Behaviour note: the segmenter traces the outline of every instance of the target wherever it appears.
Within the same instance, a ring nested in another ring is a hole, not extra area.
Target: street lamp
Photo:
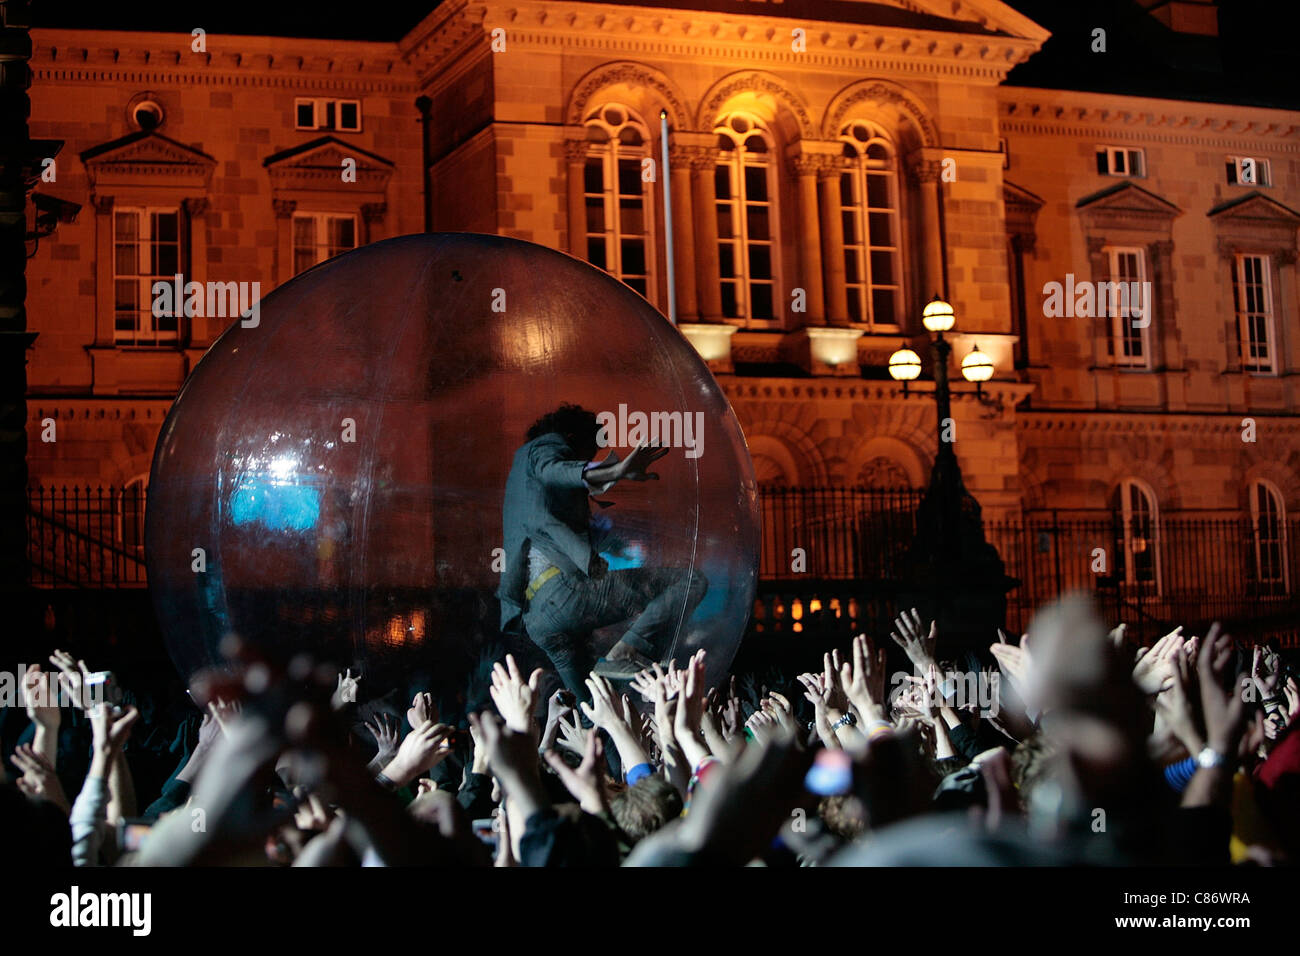
[[[965,487],[955,450],[950,407],[949,362],[953,346],[943,335],[955,327],[954,307],[937,294],[924,308],[921,322],[931,337],[938,442],[928,487],[917,508],[915,535],[907,558],[904,578],[909,584],[902,598],[924,608],[947,630],[962,642],[987,642],[986,634],[1005,619],[1006,590],[1013,582],[1005,576],[1005,565],[985,536],[979,504]],[[980,402],[989,404],[980,388],[994,376],[993,358],[976,346],[961,361],[962,377],[974,384]],[[915,351],[905,348],[895,351],[889,362],[890,377],[903,383],[904,396],[909,382],[920,376],[920,360]]]
[[[920,376],[922,368],[921,359],[915,351],[907,348],[901,348],[891,355],[888,366],[889,373],[894,380],[902,382],[905,397],[907,394],[909,382],[915,380]]]
[[[982,392],[982,383],[991,380],[994,370],[994,364],[991,357],[974,345],[971,352],[966,355],[962,362],[962,374],[967,381],[975,384],[977,396],[983,399]]]

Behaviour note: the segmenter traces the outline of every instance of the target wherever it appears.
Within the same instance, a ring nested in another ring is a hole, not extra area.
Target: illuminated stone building
[[[891,353],[908,345],[930,362],[920,310],[937,291],[955,305],[953,425],[966,484],[995,523],[1046,512],[1118,517],[1120,528],[1107,539],[1121,586],[1166,587],[1164,516],[1199,509],[1255,521],[1240,547],[1246,579],[1289,594],[1293,553],[1288,516],[1300,509],[1296,239],[1300,216],[1300,115],[1292,109],[1011,85],[1007,73],[1040,55],[1049,31],[998,0],[707,0],[634,5],[570,0],[446,0],[393,42],[206,35],[201,53],[190,34],[35,29],[32,137],[63,140],[55,181],[39,189],[84,206],[78,220],[43,242],[30,262],[30,460],[34,485],[142,483],[162,418],[185,375],[229,318],[153,321],[141,291],[158,276],[259,284],[262,291],[352,245],[423,229],[496,233],[542,243],[593,261],[668,311],[665,189],[671,194],[676,311],[682,329],[713,367],[743,425],[764,487],[925,487],[937,440],[930,371],[905,391],[885,371]],[[1147,290],[1144,317],[1085,313],[1081,290],[1112,280]],[[1214,34],[1213,9],[1203,2],[1157,4],[1152,28],[1192,39]],[[996,366],[979,393],[960,378],[960,362],[977,346]],[[1079,295],[1058,309],[1047,304],[1050,282]],[[42,421],[56,422],[58,442],[41,442]],[[346,159],[356,160],[355,183],[337,175]],[[662,167],[661,115],[672,132]]]

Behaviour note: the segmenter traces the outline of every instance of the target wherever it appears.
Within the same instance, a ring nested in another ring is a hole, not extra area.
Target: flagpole
[[[675,281],[671,183],[669,160],[668,117],[666,110],[660,110],[661,129],[662,157],[661,165],[664,203],[666,270],[668,306],[668,316],[671,323],[677,326],[677,311]]]

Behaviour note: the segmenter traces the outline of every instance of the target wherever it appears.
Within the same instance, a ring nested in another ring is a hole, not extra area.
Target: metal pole
[[[666,110],[660,110],[662,155],[661,166],[661,180],[663,187],[664,203],[666,272],[668,305],[668,316],[671,323],[675,326],[677,322],[674,257],[671,181],[669,159],[668,119]]]

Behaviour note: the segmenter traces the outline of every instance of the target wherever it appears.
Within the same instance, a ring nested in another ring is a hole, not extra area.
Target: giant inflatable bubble
[[[161,431],[150,478],[146,533],[149,581],[167,646],[182,677],[218,662],[219,641],[230,631],[283,653],[303,650],[361,670],[368,694],[426,684],[475,697],[490,661],[508,649],[543,667],[548,660],[527,637],[503,633],[496,594],[507,561],[503,550],[503,496],[513,457],[532,422],[566,402],[604,413],[609,442],[622,457],[642,438],[675,447],[652,467],[660,480],[617,483],[591,509],[622,544],[608,567],[684,568],[708,584],[702,600],[676,604],[668,655],[682,661],[697,647],[708,648],[710,680],[720,679],[735,654],[753,601],[759,542],[756,484],[742,434],[721,390],[689,343],[643,298],[599,269],[546,247],[507,238],[466,234],[425,234],[378,242],[334,258],[284,284],[261,302],[259,315],[235,322],[206,354],[184,386]],[[591,634],[598,655],[619,639],[621,624]]]

